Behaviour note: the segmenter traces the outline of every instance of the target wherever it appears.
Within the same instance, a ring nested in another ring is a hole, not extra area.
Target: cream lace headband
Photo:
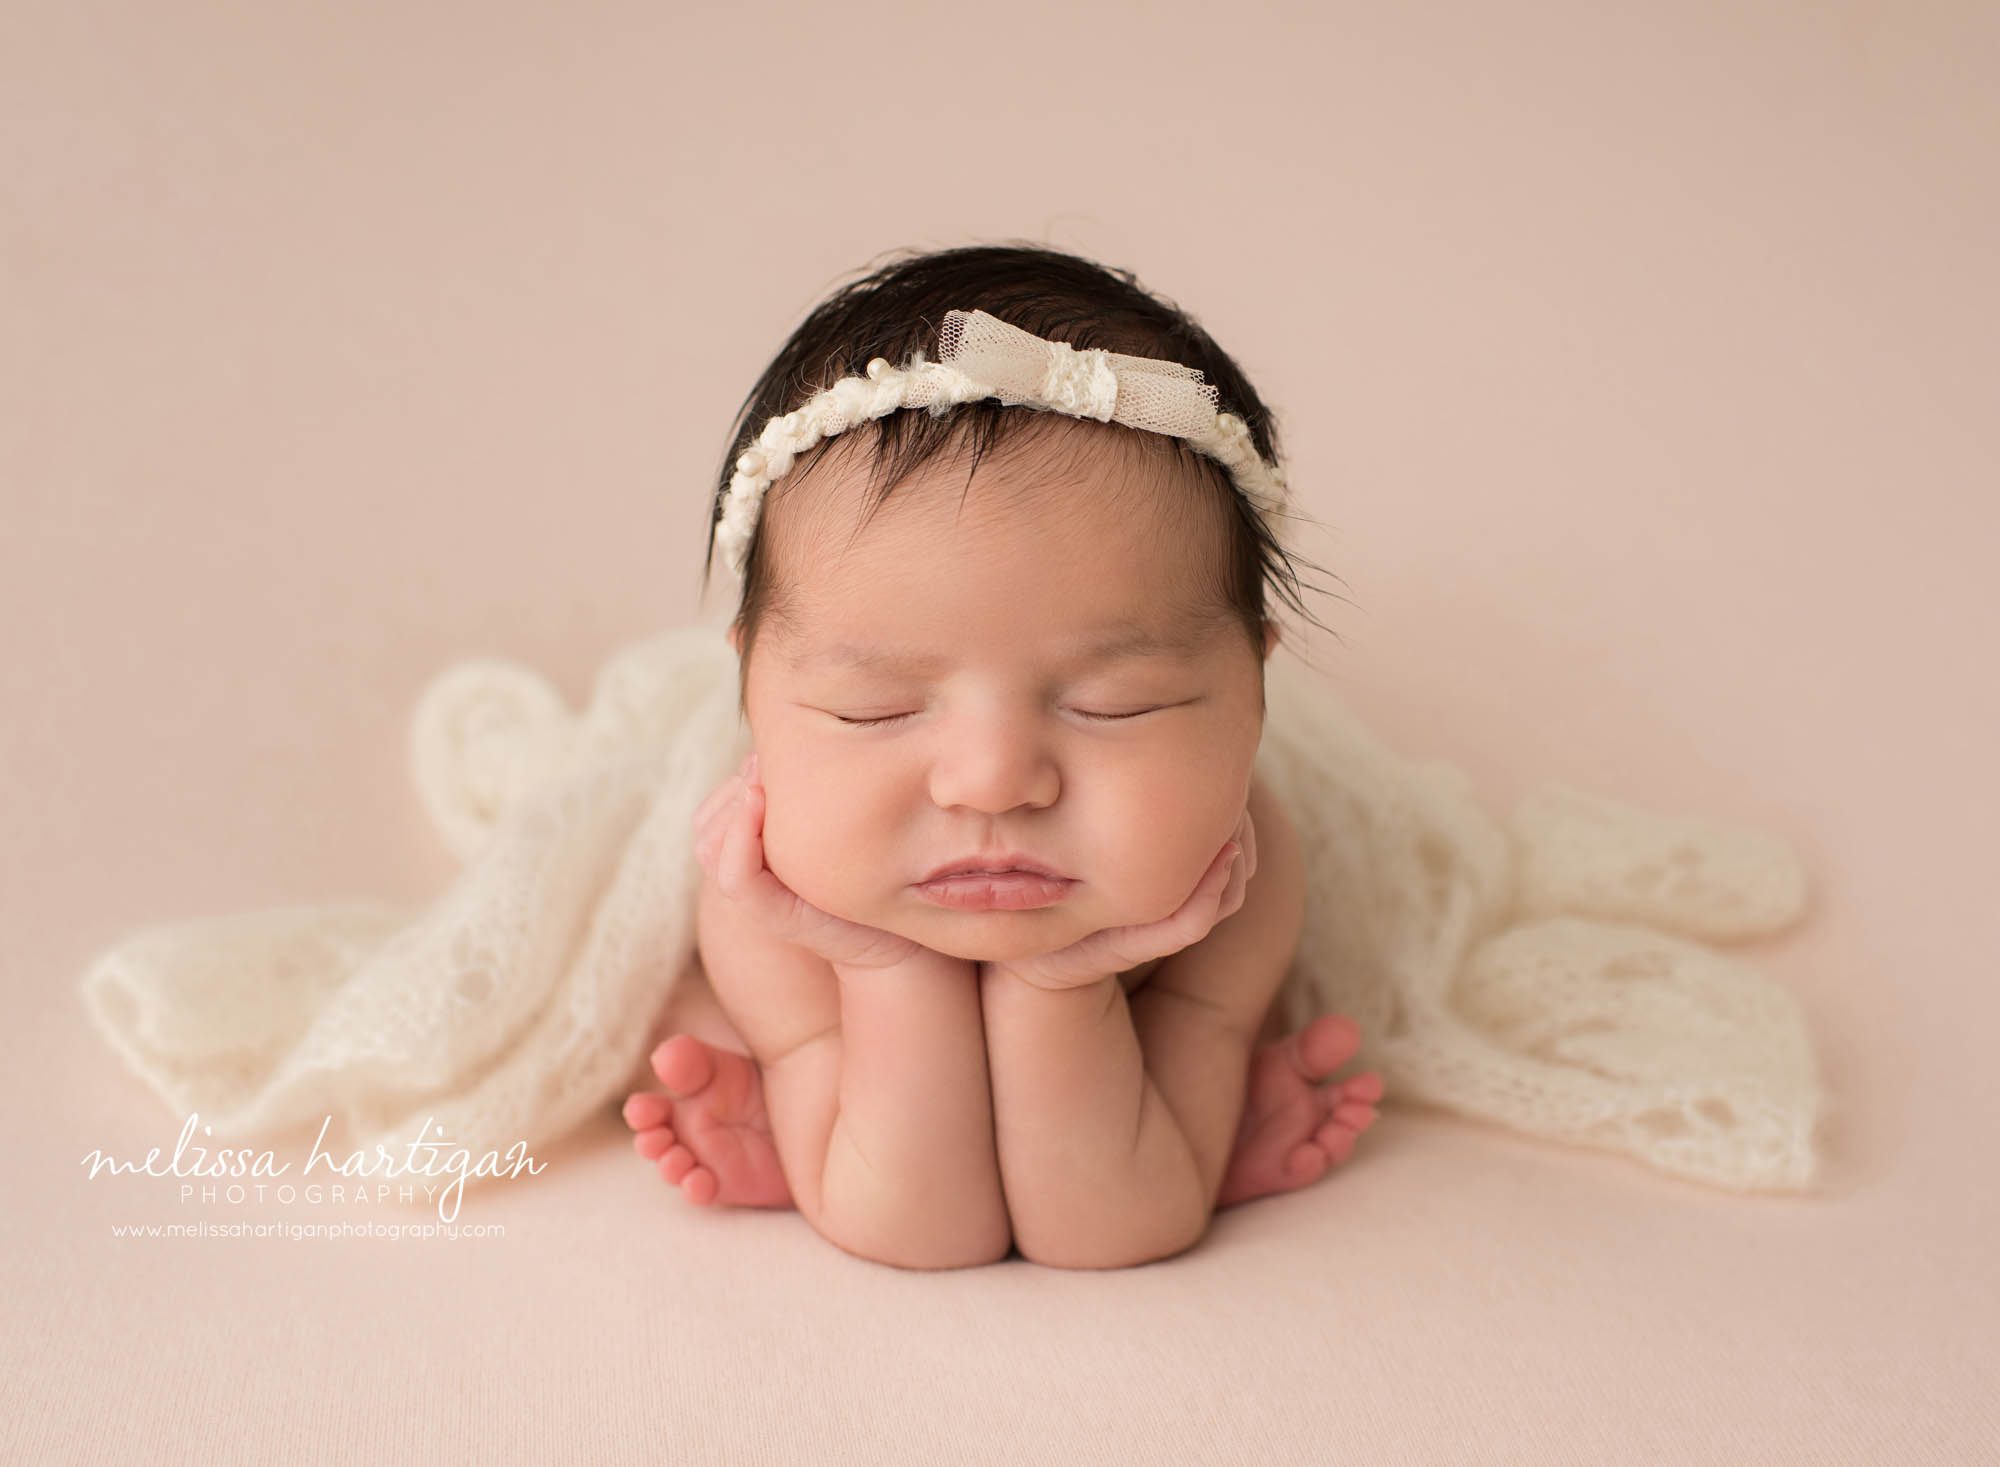
[[[987,398],[1177,437],[1228,468],[1234,482],[1282,541],[1287,490],[1283,469],[1258,455],[1246,422],[1218,408],[1218,389],[1199,370],[1171,361],[1138,357],[1046,340],[982,311],[951,310],[940,328],[938,360],[928,363],[921,348],[901,370],[879,356],[868,363],[866,377],[846,376],[792,412],[770,419],[754,444],[739,455],[714,536],[732,573],[742,578],[766,490],[791,468],[797,455],[853,426],[903,408],[943,408]]]

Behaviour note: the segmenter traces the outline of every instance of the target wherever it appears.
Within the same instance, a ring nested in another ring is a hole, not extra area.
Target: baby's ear
[[[734,651],[741,656],[742,628],[740,623],[732,623],[726,630],[725,637]]]
[[[1280,641],[1281,629],[1278,623],[1271,619],[1266,619],[1264,623],[1265,642],[1264,647],[1264,659],[1268,659]]]

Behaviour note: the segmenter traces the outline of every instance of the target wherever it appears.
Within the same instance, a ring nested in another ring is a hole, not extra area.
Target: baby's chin
[[[1016,913],[1003,923],[984,916],[969,919],[962,913],[945,920],[922,924],[922,929],[903,933],[926,947],[945,955],[976,962],[998,963],[1024,960],[1055,951],[1075,939],[1051,936],[1046,928],[1038,934],[1017,919],[1028,914]]]
[[[1086,920],[1062,904],[1049,907],[1017,911],[974,911],[935,909],[898,914],[898,921],[877,924],[945,955],[977,962],[1007,962],[1037,957],[1061,949],[1106,926],[1124,925],[1122,919]]]

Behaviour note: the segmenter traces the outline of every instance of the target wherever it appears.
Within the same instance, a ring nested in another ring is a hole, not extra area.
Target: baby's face
[[[1242,815],[1261,732],[1261,665],[1235,622],[1202,625],[1174,604],[1207,555],[1208,511],[1171,512],[1186,494],[1164,459],[1132,454],[1116,429],[1090,423],[1079,462],[1032,449],[982,461],[969,491],[963,464],[927,470],[901,484],[857,538],[866,466],[828,454],[798,502],[766,505],[785,518],[774,549],[797,595],[793,623],[765,622],[746,674],[746,708],[766,792],[765,861],[779,879],[820,909],[965,959],[1004,960],[1052,951],[1099,929],[1163,919],[1186,898]],[[924,879],[942,864],[998,850],[1023,853],[1070,879],[1058,900],[1023,909],[942,905]],[[1092,644],[1135,630],[1184,648],[1092,656]],[[1108,499],[1105,486],[1122,479],[1136,488],[1138,501]]]

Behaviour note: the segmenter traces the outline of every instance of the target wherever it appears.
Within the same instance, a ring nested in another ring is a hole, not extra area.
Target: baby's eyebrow
[[[1072,643],[1066,661],[1079,667],[1117,660],[1153,657],[1190,659],[1205,648],[1213,631],[1209,626],[1185,622],[1165,631],[1128,621],[1108,626],[1092,637]],[[909,649],[866,646],[843,641],[815,651],[805,651],[792,658],[793,666],[830,665],[864,670],[918,675],[935,671],[940,660]]]

